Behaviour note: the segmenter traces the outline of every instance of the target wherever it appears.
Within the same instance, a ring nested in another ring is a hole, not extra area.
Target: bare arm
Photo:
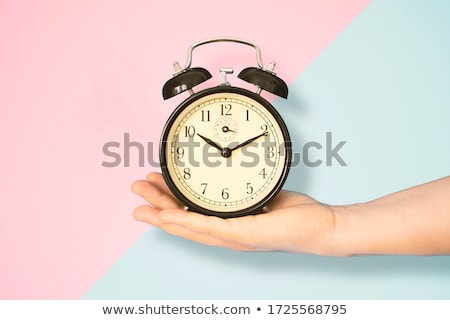
[[[296,192],[282,191],[270,205],[272,211],[264,214],[228,219],[207,216],[182,210],[182,204],[172,195],[160,174],[151,172],[145,180],[137,181],[132,185],[132,190],[143,197],[151,204],[138,207],[134,212],[135,219],[157,226],[172,234],[209,245],[226,247],[237,250],[254,251],[279,251],[298,252],[332,256],[339,256],[385,254],[424,255],[450,254],[450,177],[445,178],[395,193],[367,203],[344,206],[332,206],[320,203],[310,197]]]
[[[450,254],[450,176],[441,179],[394,193],[367,203],[333,208],[338,218],[335,232],[332,243],[332,250],[341,255],[368,254],[392,254],[429,255]]]

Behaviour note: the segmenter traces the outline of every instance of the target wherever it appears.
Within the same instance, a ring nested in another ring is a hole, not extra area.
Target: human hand
[[[329,254],[330,242],[333,236],[335,228],[335,213],[332,207],[318,202],[310,197],[299,193],[287,191],[281,191],[273,201],[269,204],[270,212],[256,215],[225,219],[213,216],[208,216],[189,211],[182,210],[183,204],[176,199],[167,186],[161,174],[157,173],[150,173],[145,180],[140,180],[133,183],[132,191],[141,196],[150,203],[134,209],[134,218],[138,221],[146,222],[162,229],[174,235],[208,245],[225,247],[242,251],[282,251],[321,254]]]

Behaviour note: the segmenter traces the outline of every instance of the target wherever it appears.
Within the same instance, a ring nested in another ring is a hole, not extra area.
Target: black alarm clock
[[[172,78],[166,82],[163,88],[163,98],[167,99],[186,91],[190,94],[171,114],[163,130],[160,145],[160,159],[162,174],[168,186],[175,196],[185,205],[185,209],[205,214],[228,218],[268,212],[268,203],[281,189],[288,175],[292,155],[291,144],[288,130],[281,116],[272,105],[259,94],[264,90],[287,99],[288,89],[286,83],[273,72],[275,63],[270,63],[267,69],[263,67],[260,48],[254,43],[240,39],[230,38],[212,38],[195,43],[189,48],[186,66],[182,70],[178,63],[174,64],[176,72]],[[196,47],[215,42],[231,42],[248,45],[255,49],[258,67],[247,67],[239,73],[238,78],[253,84],[257,87],[256,92],[233,86],[227,81],[227,76],[234,71],[230,68],[219,69],[221,81],[219,85],[193,93],[193,87],[213,77],[210,72],[200,67],[191,67],[193,51]]]

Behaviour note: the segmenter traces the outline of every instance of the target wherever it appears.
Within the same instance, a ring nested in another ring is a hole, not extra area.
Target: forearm
[[[347,206],[338,206],[333,208],[336,216],[336,223],[335,232],[332,239],[330,251],[335,255],[346,256],[350,255],[373,254],[435,255],[450,254],[450,177],[441,179],[388,195],[367,203]]]

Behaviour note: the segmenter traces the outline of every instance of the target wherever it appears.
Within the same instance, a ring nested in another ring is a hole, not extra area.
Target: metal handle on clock
[[[202,45],[211,43],[220,42],[231,42],[243,44],[250,46],[254,48],[256,52],[256,57],[257,63],[259,68],[265,70],[263,65],[262,62],[261,55],[261,51],[258,45],[252,42],[245,40],[237,38],[209,38],[211,39],[206,39],[195,43],[190,46],[188,50],[187,57],[187,61],[185,66],[183,70],[190,68],[192,61],[193,50],[198,47]]]
[[[263,89],[286,99],[288,95],[288,88],[285,82],[277,76],[273,71],[275,66],[275,62],[271,62],[267,68],[264,68],[261,56],[261,51],[258,45],[249,41],[237,38],[219,38],[211,38],[194,43],[189,47],[187,55],[187,61],[185,66],[182,70],[177,61],[174,63],[175,71],[173,78],[166,82],[163,88],[163,98],[167,99],[187,90],[193,95],[192,88],[197,85],[211,78],[211,74],[205,68],[191,68],[193,52],[194,49],[202,45],[218,42],[232,42],[247,45],[255,49],[258,68],[252,67],[246,68],[239,73],[237,77],[258,87],[256,93],[260,94]],[[223,76],[223,82],[219,85],[230,85]],[[226,74],[226,70],[220,70],[225,72],[224,77]]]

